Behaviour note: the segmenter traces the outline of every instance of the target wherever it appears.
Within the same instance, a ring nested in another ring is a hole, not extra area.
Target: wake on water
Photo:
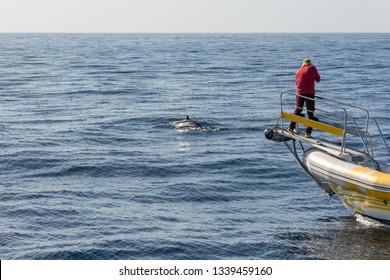
[[[388,227],[390,227],[390,223],[385,222],[376,220],[364,215],[358,214],[360,213],[355,213],[354,216],[357,222],[364,226],[371,228]]]
[[[200,132],[216,132],[221,130],[221,128],[215,127],[205,127],[201,126],[203,127],[193,128],[174,128],[179,132],[183,133]]]

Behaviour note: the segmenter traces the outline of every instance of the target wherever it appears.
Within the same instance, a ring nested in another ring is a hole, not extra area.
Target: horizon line
[[[126,32],[118,31],[0,31],[0,34],[390,34],[390,31],[309,31],[311,32],[305,31],[266,31],[244,32],[246,31],[238,32],[234,31],[228,32],[221,32],[217,31],[215,32],[211,31],[203,32],[195,32],[191,31],[187,32],[171,31],[173,32],[145,31],[124,31]]]

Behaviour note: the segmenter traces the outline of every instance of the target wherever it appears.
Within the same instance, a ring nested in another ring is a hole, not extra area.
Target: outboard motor
[[[265,130],[264,133],[266,139],[275,141],[276,142],[283,142],[287,140],[283,137],[283,136],[279,134],[272,128],[269,128]]]

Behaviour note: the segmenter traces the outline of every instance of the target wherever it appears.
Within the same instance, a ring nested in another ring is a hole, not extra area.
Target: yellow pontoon
[[[390,151],[377,121],[369,115],[368,111],[358,107],[334,102],[324,98],[316,97],[316,112],[315,116],[319,118],[318,122],[304,117],[295,115],[284,110],[284,106],[293,112],[295,105],[295,93],[282,92],[280,96],[281,104],[281,113],[274,127],[265,130],[265,137],[270,140],[285,143],[295,157],[302,168],[329,196],[336,194],[340,197],[344,205],[353,212],[361,214],[381,221],[390,222],[390,168],[389,164]],[[302,132],[305,126],[310,126],[314,129],[313,133],[318,136],[311,138],[305,138]],[[288,132],[288,126],[291,121],[298,123],[296,131]]]

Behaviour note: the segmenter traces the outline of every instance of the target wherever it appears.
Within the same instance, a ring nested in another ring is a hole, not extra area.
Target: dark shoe
[[[292,133],[296,133],[297,131],[295,127],[294,129],[290,127],[288,128],[288,132]]]

